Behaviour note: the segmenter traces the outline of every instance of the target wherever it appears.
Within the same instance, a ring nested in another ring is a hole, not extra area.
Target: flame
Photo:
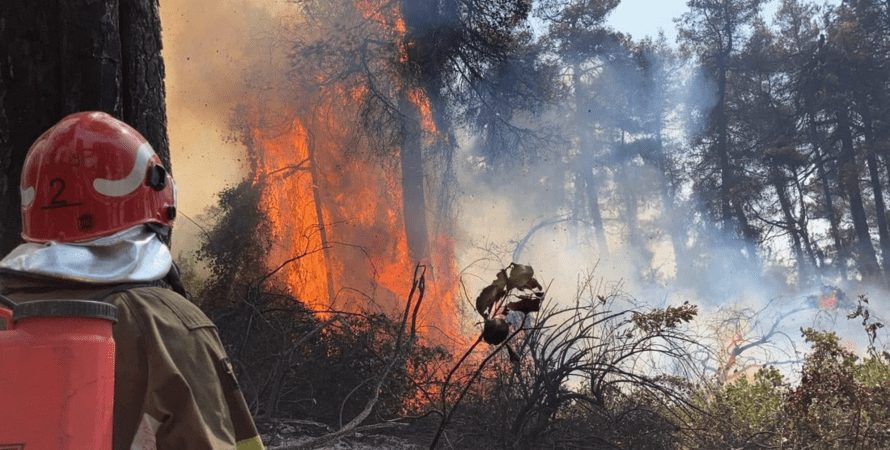
[[[837,292],[832,290],[827,294],[820,295],[818,302],[818,307],[823,310],[831,310],[837,308],[838,304]]]
[[[272,134],[254,122],[251,129],[253,144],[261,148],[254,183],[262,183],[261,209],[268,215],[274,244],[267,261],[272,269],[284,263],[282,273],[289,293],[302,301],[312,310],[326,310],[329,294],[326,280],[330,280],[330,270],[325,251],[324,226],[326,222],[313,194],[317,186],[313,171],[307,132],[300,121],[294,120],[285,132],[278,135]],[[299,259],[288,263],[293,257]]]
[[[261,207],[270,220],[273,245],[267,260],[270,270],[280,268],[274,277],[295,297],[322,316],[332,311],[374,311],[397,315],[403,310],[411,287],[414,266],[419,262],[427,266],[426,292],[417,322],[418,333],[435,343],[452,348],[465,341],[460,333],[454,241],[447,233],[436,233],[428,238],[430,248],[428,261],[411,260],[402,206],[403,196],[399,161],[382,161],[351,150],[350,127],[355,125],[344,121],[368,93],[367,88],[334,86],[325,93],[331,104],[314,105],[311,114],[288,113],[290,118],[283,130],[273,130],[261,120],[262,104],[247,119],[257,158],[254,182],[262,186]],[[407,28],[398,9],[378,0],[356,0],[355,4],[367,20],[377,23],[389,31],[397,46],[401,63],[408,62],[404,41]],[[422,89],[404,87],[406,98],[417,109],[424,145],[430,146],[439,138],[429,98]]]
[[[432,138],[438,136],[438,130],[433,118],[431,104],[429,98],[422,89],[416,88],[408,91],[407,96],[410,102],[418,109],[420,116],[420,124],[422,129],[426,134],[428,136]]]

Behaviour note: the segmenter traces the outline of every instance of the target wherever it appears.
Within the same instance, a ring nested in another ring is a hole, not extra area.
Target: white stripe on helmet
[[[95,179],[93,183],[94,189],[100,194],[111,197],[122,197],[128,195],[133,192],[144,182],[148,165],[150,160],[155,154],[151,147],[148,143],[143,143],[138,148],[135,162],[131,172],[124,178],[119,180],[101,179],[103,178]]]
[[[36,191],[33,186],[26,188],[20,188],[21,198],[21,207],[29,207],[34,201],[36,197]]]

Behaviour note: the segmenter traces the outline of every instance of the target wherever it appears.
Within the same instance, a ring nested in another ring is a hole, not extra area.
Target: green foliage
[[[854,378],[856,382],[867,388],[873,389],[885,386],[890,382],[890,360],[885,357],[881,358],[875,357],[870,357],[862,360],[862,362],[854,367]]]
[[[851,351],[842,347],[840,340],[835,333],[804,329],[801,334],[813,348],[804,361],[797,385],[789,385],[775,368],[762,368],[749,380],[744,378],[713,389],[700,388],[693,394],[701,413],[695,417],[693,428],[700,430],[687,437],[687,446],[701,445],[710,448],[747,448],[761,446],[799,449],[884,448],[890,437],[890,364],[873,356],[862,360]]]
[[[680,306],[672,306],[662,309],[654,309],[650,311],[642,312],[633,312],[631,319],[636,326],[645,333],[649,334],[662,332],[668,329],[673,329],[684,323],[688,323],[694,319],[698,313],[698,306],[685,302]]]
[[[720,401],[724,402],[734,414],[736,418],[746,424],[752,429],[767,429],[777,423],[781,418],[783,404],[786,394],[786,387],[782,376],[776,368],[762,368],[754,376],[752,381],[742,378],[726,386],[718,395]]]
[[[863,364],[853,352],[841,347],[838,337],[833,333],[805,329],[802,336],[813,346],[812,352],[805,360],[799,386],[790,394],[786,407],[788,418],[786,438],[792,445],[803,446],[817,441],[819,448],[878,448],[890,441],[890,378],[881,378],[882,372],[886,377],[887,369],[886,364],[873,359]],[[861,382],[863,374],[867,383]]]
[[[684,437],[688,442],[686,447],[723,448],[744,448],[756,446],[772,446],[781,442],[781,430],[784,417],[784,403],[789,391],[780,373],[774,368],[762,368],[750,380],[743,378],[716,388],[700,387],[692,394],[697,407],[692,427],[695,431]]]

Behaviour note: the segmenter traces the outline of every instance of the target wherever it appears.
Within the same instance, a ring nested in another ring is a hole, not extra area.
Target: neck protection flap
[[[156,281],[166,276],[172,265],[172,257],[168,248],[153,232],[143,225],[139,225],[112,235],[85,242],[71,243],[48,242],[44,244],[28,243],[20,245],[0,261],[0,268],[37,275],[88,283],[103,284]]]

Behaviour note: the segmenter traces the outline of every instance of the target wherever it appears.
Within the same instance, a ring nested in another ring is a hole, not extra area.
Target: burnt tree
[[[0,223],[0,250],[5,254],[20,242],[19,181],[25,156],[32,142],[44,131],[67,114],[88,110],[104,111],[128,123],[145,136],[166,165],[170,167],[164,88],[164,67],[161,55],[160,19],[158,0],[64,0],[50,1],[7,0],[0,9],[0,213],[4,218]]]

